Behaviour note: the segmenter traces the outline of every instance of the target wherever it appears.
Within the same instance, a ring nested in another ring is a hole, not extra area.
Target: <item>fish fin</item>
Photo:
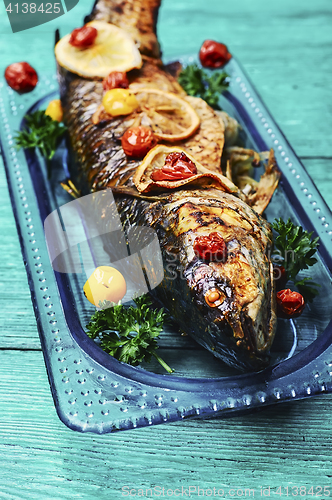
[[[54,45],[55,45],[59,42],[60,38],[60,30],[58,29],[55,30],[55,34]]]
[[[267,166],[266,167],[265,172],[258,183],[256,191],[252,194],[248,196],[247,202],[258,214],[262,214],[266,208],[270,201],[274,192],[278,185],[281,174],[276,161],[273,149],[271,149],[270,152]]]

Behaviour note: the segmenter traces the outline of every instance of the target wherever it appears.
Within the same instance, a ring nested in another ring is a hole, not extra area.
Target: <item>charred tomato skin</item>
[[[25,62],[17,62],[19,63],[14,63],[8,66],[5,71],[5,78],[9,86],[14,90],[20,93],[28,93],[34,89],[38,82],[38,77],[37,73],[33,67],[29,63]]]
[[[172,181],[186,179],[191,177],[197,174],[197,170],[196,166],[193,161],[189,159],[185,153],[181,152],[174,152],[166,155],[165,163],[163,167],[154,171],[151,176],[152,180],[157,181],[165,181],[167,180]]]
[[[123,88],[125,89],[129,87],[129,83],[128,80],[127,75],[125,72],[113,71],[115,72],[111,72],[108,76],[104,78],[103,83],[103,88],[105,91],[110,90],[114,88]]]
[[[194,245],[194,251],[196,255],[206,261],[226,262],[227,256],[227,249],[226,244],[223,238],[217,232],[213,232],[206,236],[199,236],[195,238]]]
[[[228,51],[227,45],[211,40],[205,40],[201,47],[199,54],[200,61],[203,67],[210,68],[221,68],[231,59],[232,55]]]
[[[73,30],[70,37],[69,42],[72,46],[79,48],[86,48],[92,46],[94,43],[98,33],[97,29],[91,26],[85,26]]]
[[[286,319],[295,318],[299,317],[302,313],[305,307],[305,302],[303,297],[300,293],[293,291],[289,289],[285,289],[277,292],[277,316]]]

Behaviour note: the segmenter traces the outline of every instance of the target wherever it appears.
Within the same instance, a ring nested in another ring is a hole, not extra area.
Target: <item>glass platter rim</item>
[[[298,371],[309,366],[314,361],[324,353],[331,344],[332,330],[332,321],[322,335],[309,346],[292,358],[285,360],[278,364],[263,371],[246,375],[247,379],[252,380],[252,384],[270,381],[275,381],[293,374]],[[103,366],[108,370],[115,370],[120,376],[125,377],[136,382],[142,381],[157,387],[163,386],[167,380],[180,386],[188,382],[190,386],[198,384],[206,386],[206,384],[213,384],[220,381],[224,386],[222,389],[226,390],[225,383],[234,389],[232,382],[237,382],[244,377],[244,374],[230,377],[208,378],[191,378],[154,374],[141,369],[122,364],[112,358],[98,348],[100,357],[108,360],[103,362]],[[247,78],[237,62],[233,59],[228,66],[233,68],[241,77],[250,96],[254,96],[255,102],[268,118],[269,122],[280,135],[283,139],[288,148],[304,171],[304,167],[298,159],[280,130],[276,125]],[[37,321],[42,342],[44,355],[48,370],[52,389],[56,405],[60,415],[63,417],[63,413],[59,405],[52,367],[48,356],[47,349],[44,344],[44,338],[45,332],[37,317]],[[4,155],[7,177],[9,181],[11,196],[22,247],[23,253],[26,253],[25,248],[25,242],[20,230],[20,221],[18,221],[17,212],[18,208],[13,195],[13,186],[11,181],[5,154]],[[312,395],[316,392],[307,393],[297,391],[296,396],[292,395],[288,398],[286,395],[278,400],[268,403],[268,401],[261,401],[261,403],[273,404],[273,402],[282,402],[288,399],[295,399]],[[246,101],[239,99],[241,105],[250,118],[255,119],[255,115],[251,116],[251,111],[250,107],[246,106]],[[254,408],[256,404],[246,405],[226,408],[233,411]],[[329,213],[329,210],[324,201],[311,182],[310,188],[314,191],[320,202]],[[328,267],[332,270],[331,259],[331,255],[325,247],[325,255],[324,262],[329,261]],[[332,385],[324,382],[325,388],[317,392],[328,392],[332,391]],[[203,416],[208,416],[216,413],[215,408],[210,411],[201,412]],[[191,62],[192,56],[183,56],[182,60]],[[81,428],[71,422],[70,427],[82,430]],[[177,418],[166,419],[169,421],[184,418],[180,414]],[[308,218],[311,226],[315,225],[312,219]],[[68,419],[62,418],[68,426]],[[268,376],[263,381],[262,378],[264,374]],[[182,387],[177,388],[182,391],[187,390]],[[119,428],[129,428],[125,424]],[[310,352],[310,359],[305,359]],[[38,306],[35,310],[37,316],[38,312]],[[94,430],[91,428],[87,428],[83,430]],[[292,189],[292,187],[289,182],[289,188]],[[30,270],[27,268],[28,276]],[[84,352],[88,353],[86,347]],[[1,149],[6,150],[6,146]],[[38,99],[34,97],[35,102]],[[31,281],[31,275],[28,280]],[[192,390],[192,386],[188,390]],[[160,381],[160,384],[155,382]],[[90,339],[87,340],[92,343]]]

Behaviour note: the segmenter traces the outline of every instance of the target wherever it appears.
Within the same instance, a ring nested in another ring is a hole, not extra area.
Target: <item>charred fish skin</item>
[[[268,351],[273,341],[276,323],[273,285],[271,264],[269,258],[272,245],[272,237],[270,225],[247,205],[232,195],[215,190],[204,192],[183,191],[171,194],[166,201],[150,204],[137,199],[129,209],[127,200],[118,200],[118,209],[125,223],[125,212],[132,214],[139,212],[139,216],[129,218],[131,224],[148,225],[157,232],[163,256],[165,276],[161,284],[151,292],[169,311],[181,328],[216,356],[236,368],[258,370],[268,365],[269,361]],[[212,231],[216,231],[223,236],[228,248],[228,257],[226,262],[206,262],[198,257],[193,250],[193,242],[197,236],[207,235]],[[211,305],[206,298],[211,291],[219,295],[217,302]]]
[[[247,370],[260,370],[268,364],[268,354],[275,332],[275,303],[269,256],[272,240],[269,224],[245,203],[235,196],[216,189],[205,189],[180,190],[154,197],[142,199],[138,196],[130,197],[115,193],[120,187],[135,190],[133,176],[141,161],[128,160],[119,141],[124,131],[123,117],[94,125],[91,119],[101,100],[103,90],[101,81],[86,80],[59,68],[60,93],[64,111],[64,120],[68,129],[71,177],[84,194],[109,188],[114,190],[119,213],[124,227],[146,225],[154,228],[158,236],[164,261],[165,277],[161,284],[152,292],[170,312],[181,328],[207,349],[230,365]],[[157,1],[103,1],[97,2],[91,17],[109,21],[126,29],[133,22],[130,18],[131,8],[148,8],[155,13],[159,5]],[[179,86],[173,77],[163,70],[156,54],[156,44],[145,50],[154,60],[146,60],[141,69],[129,73],[130,82],[165,88],[168,92],[180,93]],[[196,256],[193,247],[195,237],[207,234],[216,230],[224,239],[227,245],[228,257],[226,262],[205,262]],[[151,16],[142,34],[137,30],[136,37],[143,48],[143,36],[152,29]],[[211,290],[220,295],[213,308],[206,297]],[[124,18],[113,16],[113,6],[118,7],[121,2]],[[103,216],[101,224],[107,224],[107,214]],[[98,205],[93,208],[98,212]]]
[[[94,20],[99,21],[103,21],[114,24],[128,32],[137,44],[141,54],[149,57],[156,58],[160,58],[160,49],[156,34],[156,28],[159,8],[162,0],[104,0],[102,1],[96,1],[91,14],[85,18],[85,23]]]

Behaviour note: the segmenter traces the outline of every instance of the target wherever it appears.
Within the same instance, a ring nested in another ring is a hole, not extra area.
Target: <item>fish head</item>
[[[241,363],[246,368],[261,369],[269,363],[268,353],[273,340],[276,326],[275,297],[273,282],[273,271],[270,255],[272,244],[272,233],[268,223],[243,202],[228,193],[218,193],[218,199],[201,199],[201,203],[193,203],[190,199],[184,200],[178,208],[177,219],[174,223],[174,229],[181,242],[180,259],[182,261],[183,277],[190,291],[192,301],[205,319],[208,335],[203,343],[218,357],[223,358],[226,352],[227,363],[231,357],[238,368]],[[223,259],[204,259],[195,250],[195,242],[202,237],[208,237],[216,232],[225,244],[226,251]]]

